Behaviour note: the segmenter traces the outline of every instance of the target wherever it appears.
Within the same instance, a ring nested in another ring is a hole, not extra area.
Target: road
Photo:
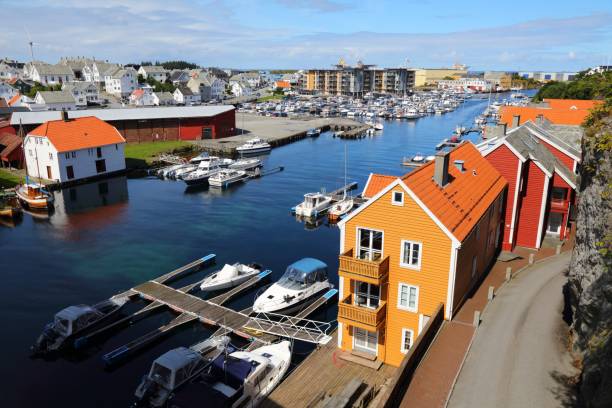
[[[563,299],[562,288],[566,280],[564,273],[571,257],[568,252],[524,271],[503,288],[483,314],[482,321],[447,406],[451,408],[486,407],[549,407],[572,406],[572,393],[566,385],[568,378],[576,374],[564,343],[567,327],[562,319]]]

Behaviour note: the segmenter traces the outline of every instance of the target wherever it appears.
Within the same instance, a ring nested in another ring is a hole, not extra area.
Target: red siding
[[[235,121],[235,111],[233,110],[208,118],[196,118],[182,119],[180,122],[180,140],[198,140],[202,139],[203,131],[204,128],[210,128],[213,140],[234,135]]]
[[[574,170],[574,159],[553,146],[549,143],[542,139],[539,139],[542,143],[545,146],[549,149],[554,156],[558,158],[561,162],[565,164],[569,170],[573,172]]]
[[[517,171],[519,160],[506,145],[502,145],[485,157],[502,175],[508,182],[508,188],[506,196],[505,209],[504,229],[502,247],[505,250],[511,250],[513,246],[510,243],[510,234],[516,184]]]
[[[522,191],[519,192],[519,199],[520,205],[518,208],[518,216],[516,237],[516,245],[532,248],[538,248],[537,236],[539,227],[543,190],[546,176],[530,159],[523,169],[522,177],[523,181]]]

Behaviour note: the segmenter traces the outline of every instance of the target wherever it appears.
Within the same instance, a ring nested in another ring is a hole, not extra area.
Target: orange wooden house
[[[500,229],[502,225],[504,196],[507,182],[497,170],[483,158],[473,144],[465,142],[449,152],[441,152],[436,155],[435,160],[400,178],[371,174],[363,194],[370,200],[339,223],[341,232],[339,274],[338,347],[345,351],[398,366],[425,324],[441,302],[445,308],[445,318],[449,319],[495,258],[500,242]]]

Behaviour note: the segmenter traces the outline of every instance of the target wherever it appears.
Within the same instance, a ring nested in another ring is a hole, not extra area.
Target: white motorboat
[[[286,340],[258,348],[252,351],[236,351],[228,354],[224,353],[215,358],[199,377],[197,381],[189,384],[192,395],[185,395],[187,388],[173,398],[173,405],[180,406],[185,406],[181,398],[185,398],[185,402],[194,400],[199,397],[201,401],[205,401],[205,406],[218,407],[255,407],[264,400],[281,381],[288,370],[291,360],[291,343]]]
[[[354,206],[354,199],[350,198],[345,198],[333,204],[328,213],[328,218],[331,222],[335,222],[339,220],[343,216],[349,212]]]
[[[202,282],[200,288],[203,291],[213,291],[235,287],[261,272],[262,267],[257,264],[252,264],[246,265],[238,263],[232,264],[234,265],[225,264],[222,269],[213,273],[205,278]]]
[[[228,168],[238,170],[251,170],[255,168],[260,167],[262,166],[262,162],[260,159],[254,158],[249,158],[245,159],[239,159],[234,162],[234,163],[229,165]]]
[[[295,214],[299,216],[308,217],[316,217],[320,214],[326,211],[331,206],[332,202],[331,197],[318,192],[314,193],[308,193],[304,195],[304,201],[295,207]]]
[[[318,294],[333,287],[333,285],[329,282],[327,274],[327,265],[321,261],[313,258],[304,258],[288,266],[284,274],[279,281],[275,283],[260,295],[255,301],[253,307],[253,311],[257,313],[273,313],[277,312],[290,313],[299,310],[315,300]]]
[[[384,125],[381,123],[378,122],[374,124],[374,129],[380,131],[384,129]]]
[[[144,376],[135,393],[137,400],[147,404],[152,407],[159,407],[164,406],[172,394],[180,387],[197,376],[211,364],[213,360],[223,353],[229,344],[230,338],[226,336],[215,336],[189,347],[181,347],[170,350],[159,357],[154,361],[148,374]]]
[[[203,161],[199,164],[197,169],[183,176],[183,180],[188,186],[204,184],[208,183],[209,178],[213,175],[216,174],[222,170],[217,160],[212,160],[208,161]]]
[[[190,163],[182,166],[172,171],[167,174],[167,177],[172,178],[179,179],[183,177],[185,175],[191,172],[196,170],[198,168],[198,164],[194,163]]]
[[[424,156],[418,153],[412,158],[412,161],[416,163],[420,163],[424,162],[425,159]]]
[[[221,169],[220,171],[213,175],[209,177],[208,181],[210,186],[219,187],[227,187],[232,184],[239,181],[243,180],[247,173],[243,170],[225,169]]]
[[[271,145],[263,140],[259,138],[255,138],[249,140],[244,144],[236,148],[237,152],[244,155],[251,154],[265,153],[271,151]]]

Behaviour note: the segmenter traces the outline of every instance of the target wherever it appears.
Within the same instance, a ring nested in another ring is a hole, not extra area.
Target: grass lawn
[[[282,100],[283,96],[281,95],[269,95],[257,99],[257,102],[263,102],[273,100],[278,100],[278,101]]]
[[[23,176],[19,173],[6,169],[0,168],[0,189],[14,187],[14,186],[23,182]]]
[[[125,153],[126,163],[128,168],[141,167],[151,163],[156,157],[162,153],[169,153],[175,151],[188,151],[193,147],[190,143],[183,141],[161,141],[159,142],[133,143],[127,143],[125,147]]]

